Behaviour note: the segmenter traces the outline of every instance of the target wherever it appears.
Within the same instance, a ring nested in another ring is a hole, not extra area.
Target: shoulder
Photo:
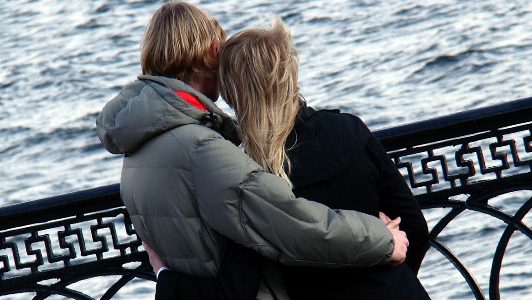
[[[316,117],[320,118],[322,122],[324,120],[331,122],[337,123],[339,125],[354,127],[359,127],[367,129],[367,127],[360,117],[350,113],[341,112],[339,109],[324,109],[316,111]]]
[[[313,132],[322,132],[324,138],[329,137],[330,140],[344,143],[355,142],[365,142],[371,134],[370,131],[364,122],[358,116],[348,113],[344,113],[339,110],[324,110],[317,110],[312,118],[310,118],[306,124],[307,129],[302,128],[305,132],[310,127],[314,129]]]
[[[216,140],[225,140],[220,133],[212,129],[202,125],[196,124],[187,124],[167,131],[176,139],[182,141],[187,142],[187,144],[197,144],[201,141]]]
[[[209,148],[214,149],[210,152],[216,152],[216,144],[225,142],[225,140],[219,133],[202,125],[189,124],[170,129],[168,130],[156,135],[149,139],[140,147],[134,152],[140,152],[149,157],[160,157],[160,159],[170,162],[178,161],[184,159],[184,154],[188,160],[193,156],[199,146],[200,145],[205,143],[212,144]],[[180,164],[185,162],[183,161]]]

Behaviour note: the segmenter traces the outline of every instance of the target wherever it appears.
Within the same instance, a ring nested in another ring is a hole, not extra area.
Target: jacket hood
[[[175,79],[159,76],[141,75],[135,81],[125,86],[119,94],[106,104],[96,121],[99,139],[108,151],[115,154],[129,153],[134,151],[147,140],[161,133],[180,126],[191,124],[198,124],[206,126],[215,130],[234,143],[239,144],[234,121],[217,107],[214,102],[185,83]],[[175,92],[183,92],[193,95],[208,111],[204,111],[193,106],[178,96]]]

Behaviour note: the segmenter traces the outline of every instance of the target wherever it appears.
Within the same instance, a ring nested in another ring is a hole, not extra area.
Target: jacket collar
[[[147,80],[156,82],[168,87],[170,89],[175,92],[184,92],[193,95],[207,111],[198,110],[194,112],[193,118],[201,121],[204,125],[217,131],[225,138],[236,145],[242,143],[238,137],[236,122],[228,115],[215,105],[213,101],[198,91],[182,81],[171,78],[160,76],[142,75],[137,78],[140,80]]]

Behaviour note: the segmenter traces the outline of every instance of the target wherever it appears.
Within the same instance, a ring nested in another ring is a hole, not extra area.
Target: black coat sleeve
[[[160,273],[157,282],[155,300],[162,300],[192,299],[205,300],[255,300],[258,292],[266,259],[253,250],[228,240],[227,246],[218,276],[214,278],[203,278],[192,276],[177,272],[165,270]]]
[[[379,195],[381,210],[391,218],[394,219],[399,216],[401,217],[400,229],[406,233],[410,243],[407,254],[406,262],[417,275],[423,259],[429,247],[428,240],[428,229],[426,221],[421,210],[410,189],[404,180],[403,177],[380,142],[373,136],[368,140],[367,145],[371,150],[379,170],[379,180],[380,182]]]

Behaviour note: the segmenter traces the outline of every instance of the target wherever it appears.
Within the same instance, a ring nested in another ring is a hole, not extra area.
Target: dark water
[[[301,61],[300,74],[301,91],[310,104],[318,108],[338,108],[359,115],[373,130],[469,109],[532,96],[532,63],[532,5],[527,1],[316,1],[228,1],[191,1],[218,19],[229,35],[247,27],[268,25],[270,14],[282,17],[292,30]],[[139,44],[146,22],[161,2],[108,0],[90,1],[0,0],[0,206],[118,182],[122,158],[108,154],[100,145],[96,134],[94,121],[102,106],[139,73]],[[464,217],[448,230],[448,238],[469,236],[477,241],[473,243],[456,238],[452,250],[462,253],[483,289],[487,289],[491,261],[486,260],[496,248],[483,239],[500,233],[479,231]],[[507,259],[501,282],[503,299],[532,299],[532,265],[526,259],[532,248],[527,238],[516,236],[508,251],[516,254]],[[427,257],[421,279],[434,299],[473,299],[466,286],[458,283],[460,276],[438,253],[431,252]],[[120,298],[151,299],[154,286],[139,282]],[[509,195],[500,201],[502,207],[512,210],[515,197]],[[440,212],[429,212],[429,223]]]

